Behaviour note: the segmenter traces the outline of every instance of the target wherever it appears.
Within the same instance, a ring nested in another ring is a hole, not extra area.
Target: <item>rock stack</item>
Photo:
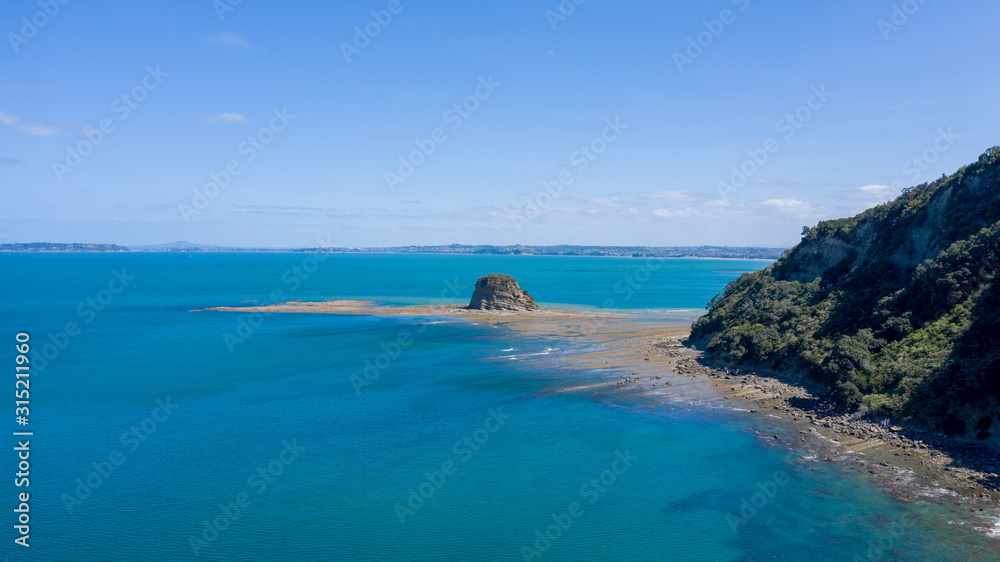
[[[534,298],[521,288],[511,275],[491,273],[478,279],[472,298],[469,305],[468,309],[518,311],[529,311],[538,310],[539,306],[535,303]]]

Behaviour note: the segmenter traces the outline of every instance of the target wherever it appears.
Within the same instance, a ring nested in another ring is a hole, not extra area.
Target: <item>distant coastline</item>
[[[787,248],[757,247],[699,246],[656,247],[644,246],[596,246],[574,245],[535,246],[513,245],[467,245],[405,246],[362,248],[334,247],[316,248],[243,248],[205,245],[182,242],[149,246],[128,247],[114,244],[58,243],[39,242],[35,243],[10,243],[0,244],[0,252],[220,252],[263,253],[310,253],[314,252],[354,254],[447,254],[499,256],[503,255],[601,257],[740,259],[777,260]]]

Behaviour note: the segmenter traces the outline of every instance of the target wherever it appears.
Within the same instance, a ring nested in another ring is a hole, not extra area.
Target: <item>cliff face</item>
[[[951,433],[971,432],[984,439],[1000,433],[1000,305],[1000,285],[993,283],[1000,265],[1000,147],[995,147],[951,176],[906,190],[895,200],[850,218],[822,222],[815,227],[803,229],[803,241],[768,269],[739,277],[709,304],[710,311],[696,322],[691,337],[716,358],[738,363],[753,363],[802,372],[823,383],[834,397],[848,407],[869,409],[879,416],[894,416]]]
[[[1000,219],[1000,205],[996,185],[997,176],[996,161],[998,147],[983,155],[978,162],[963,168],[950,177],[909,189],[896,200],[869,210],[853,218],[825,221],[813,228],[804,229],[802,242],[781,262],[775,273],[782,279],[810,282],[817,277],[827,276],[829,267],[838,266],[850,271],[869,262],[885,260],[902,269],[912,269],[925,260],[934,259],[955,242],[966,239]]]
[[[519,286],[514,278],[505,274],[492,274],[479,278],[468,309],[493,310],[530,311],[539,309],[533,298]]]

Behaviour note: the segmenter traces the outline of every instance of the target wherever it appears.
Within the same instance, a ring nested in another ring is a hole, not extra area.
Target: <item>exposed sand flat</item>
[[[957,460],[931,445],[945,442],[910,429],[888,427],[844,415],[818,397],[820,390],[782,374],[779,381],[774,373],[734,371],[713,366],[695,349],[684,344],[691,325],[631,314],[549,309],[527,312],[471,310],[459,305],[380,306],[371,301],[341,300],[321,302],[288,302],[273,305],[211,308],[207,310],[249,312],[452,317],[481,323],[502,324],[530,337],[553,337],[587,344],[586,350],[560,358],[570,366],[608,372],[607,382],[560,391],[637,392],[666,404],[690,403],[744,412],[748,415],[763,416],[784,428],[783,435],[759,435],[763,439],[781,441],[816,452],[818,462],[840,462],[876,477],[890,493],[906,501],[974,501],[977,506],[1000,501],[998,489],[1000,462],[974,455]],[[952,491],[942,495],[941,488]],[[947,449],[962,450],[962,446]]]
[[[462,305],[423,305],[401,306],[379,306],[374,301],[354,300],[333,300],[316,302],[293,301],[268,305],[253,305],[237,307],[214,307],[205,310],[223,311],[256,312],[317,313],[359,315],[428,316],[451,316],[477,319],[500,323],[537,321],[548,323],[556,319],[570,321],[575,318],[582,324],[589,320],[633,319],[637,317],[620,314],[606,314],[547,308],[534,311],[502,311],[470,309]]]

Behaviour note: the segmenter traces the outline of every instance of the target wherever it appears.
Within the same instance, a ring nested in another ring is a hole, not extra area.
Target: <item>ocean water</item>
[[[491,271],[510,273],[543,304],[689,319],[732,278],[767,264],[759,261],[407,255],[232,254],[0,254],[4,361],[13,372],[15,334],[29,332],[33,351],[29,424],[16,425],[13,398],[7,403],[10,431],[31,431],[29,487],[15,487],[17,437],[8,436],[4,556],[23,560],[997,560],[997,541],[974,529],[978,521],[943,495],[941,502],[903,503],[890,498],[867,475],[809,458],[809,454],[757,438],[755,419],[735,412],[566,390],[596,381],[601,374],[564,368],[556,358],[579,350],[579,342],[530,339],[491,324],[456,320],[295,314],[254,315],[194,310],[267,300],[355,298],[402,304],[467,301],[477,277]],[[14,544],[18,492],[30,492],[30,548]]]

